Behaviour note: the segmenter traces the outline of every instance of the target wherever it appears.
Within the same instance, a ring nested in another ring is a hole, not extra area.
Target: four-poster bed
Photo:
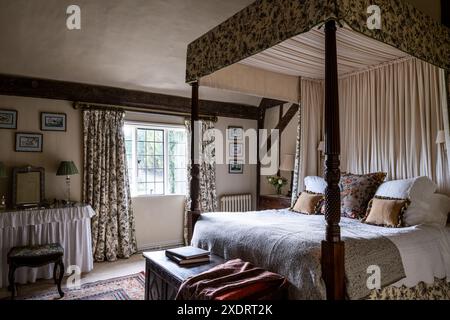
[[[194,121],[198,119],[198,95],[199,85],[206,81],[210,86],[218,76],[222,88],[234,90],[237,86],[219,78],[221,74],[232,68],[258,68],[287,77],[318,75],[318,79],[323,79],[325,86],[324,128],[325,142],[325,179],[328,186],[325,191],[325,211],[326,229],[321,251],[322,275],[326,285],[326,295],[328,299],[345,299],[344,250],[340,227],[341,213],[339,181],[340,177],[340,138],[339,115],[338,77],[343,74],[364,69],[375,64],[380,64],[408,56],[415,57],[445,70],[448,76],[450,69],[450,30],[401,0],[378,0],[377,4],[381,10],[381,29],[370,29],[367,24],[368,14],[367,9],[372,3],[367,0],[325,0],[321,1],[305,0],[258,0],[189,45],[187,56],[187,82],[192,85],[192,132],[194,132]],[[195,141],[192,133],[191,154],[191,205],[188,217],[190,239],[197,221],[201,214],[198,200],[199,192],[198,164],[195,163],[194,147]],[[323,38],[324,48],[314,46],[307,36],[309,31]],[[301,105],[301,94],[281,92],[279,96],[269,97],[289,100],[297,96]],[[374,57],[365,54],[358,41],[351,41],[351,34],[368,44],[366,50],[371,51]],[[254,93],[271,92],[271,88],[259,88],[246,91]],[[276,85],[268,79],[258,79],[271,85]],[[246,80],[246,86],[252,79],[250,74]],[[297,41],[298,48],[288,42]],[[444,122],[448,122],[448,115],[444,115]],[[337,27],[344,31],[337,34]],[[309,65],[312,72],[307,72]]]

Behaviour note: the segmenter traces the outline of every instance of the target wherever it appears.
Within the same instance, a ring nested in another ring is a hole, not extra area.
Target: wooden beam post
[[[191,173],[190,190],[190,210],[188,213],[188,241],[190,244],[194,230],[195,224],[200,216],[201,212],[199,197],[200,197],[200,167],[197,161],[195,152],[198,151],[195,147],[196,143],[197,143],[196,138],[197,133],[195,131],[196,123],[199,119],[199,86],[198,82],[194,82],[192,85],[191,115],[191,153],[190,157],[191,163],[191,168],[190,175]]]
[[[261,147],[260,130],[265,128],[264,127],[264,123],[265,117],[266,107],[261,104],[258,110],[257,132],[257,171],[256,192],[256,210],[259,210],[260,197],[261,193],[261,163],[260,159],[261,153],[260,151]]]
[[[325,25],[325,153],[326,157],[325,164],[325,179],[327,182],[327,187],[325,191],[325,208],[326,230],[325,240],[322,243],[322,272],[323,278],[326,284],[327,294],[327,299],[332,300],[341,300],[345,298],[344,266],[344,244],[341,240],[340,229],[339,225],[341,213],[341,205],[339,184],[340,176],[340,162],[339,158],[340,152],[339,112],[338,93],[337,51],[336,46],[336,25],[335,21],[328,21]]]

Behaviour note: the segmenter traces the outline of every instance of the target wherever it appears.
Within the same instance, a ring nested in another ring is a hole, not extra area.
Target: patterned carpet
[[[62,288],[65,293],[64,298],[60,299],[56,287],[37,294],[26,297],[17,297],[16,300],[143,300],[144,296],[144,291],[145,277],[143,272],[130,275],[99,281],[91,283],[83,284],[80,289],[70,289]]]

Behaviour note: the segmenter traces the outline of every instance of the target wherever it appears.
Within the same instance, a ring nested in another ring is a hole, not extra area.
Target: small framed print
[[[238,140],[242,140],[243,138],[243,129],[242,127],[230,126],[228,128],[228,139],[232,141]]]
[[[243,144],[241,143],[230,143],[229,146],[229,156],[232,157],[242,157],[243,155]]]
[[[67,118],[66,114],[62,113],[54,113],[42,112],[41,115],[41,131],[66,131],[66,118]]]
[[[244,166],[243,162],[239,161],[234,161],[229,164],[229,174],[242,174],[243,172],[243,166]]]
[[[10,110],[0,109],[0,129],[17,129],[17,111],[15,110]]]
[[[42,152],[43,144],[43,135],[38,133],[16,133],[15,146],[15,151],[18,152]]]

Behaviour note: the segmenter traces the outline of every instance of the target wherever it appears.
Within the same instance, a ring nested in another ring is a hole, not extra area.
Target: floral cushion
[[[387,174],[383,172],[377,172],[363,175],[359,175],[348,173],[342,175],[339,183],[341,191],[341,215],[347,217],[357,219],[363,218],[365,214],[369,202],[374,196],[379,186],[384,180]]]
[[[30,258],[46,256],[55,255],[59,254],[63,256],[64,251],[60,244],[55,243],[53,244],[47,244],[43,245],[31,246],[16,247],[12,248],[8,255],[9,258]]]

